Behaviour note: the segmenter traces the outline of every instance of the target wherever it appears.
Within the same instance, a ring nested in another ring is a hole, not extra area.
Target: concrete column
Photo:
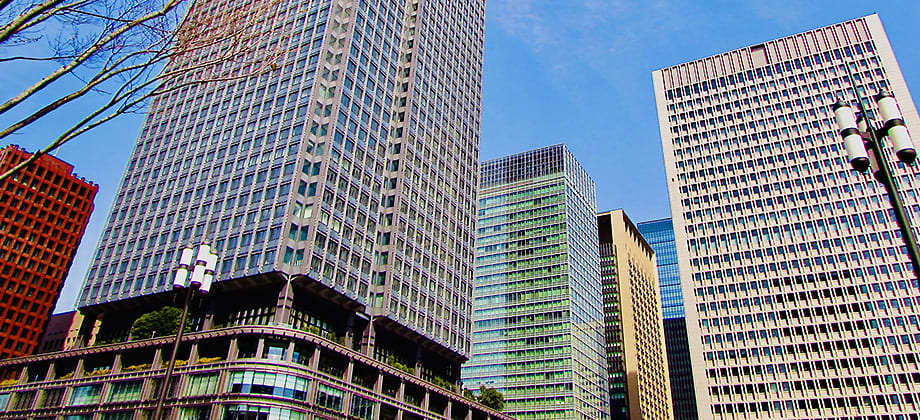
[[[349,358],[345,373],[343,378],[346,382],[351,383],[353,378],[352,378],[354,370],[354,359]]]
[[[287,326],[291,325],[290,319],[293,302],[293,297],[290,283],[291,279],[288,275],[284,275],[284,282],[281,287],[278,298],[276,302],[276,309],[273,318],[273,324]]]
[[[55,379],[54,376],[54,364],[53,362],[49,364],[49,365],[45,375],[45,381],[50,381]]]
[[[227,355],[226,356],[226,360],[233,361],[237,360],[239,351],[238,346],[238,337],[232,337],[230,343]]]
[[[309,364],[309,369],[314,372],[318,371],[319,360],[321,355],[321,347],[317,346],[314,351],[311,357]]]
[[[306,401],[310,403],[314,402],[316,399],[317,388],[319,384],[319,381],[311,380],[308,384],[307,397]]]
[[[79,358],[74,371],[73,377],[74,379],[81,378],[84,376],[84,358]]]
[[[121,353],[119,352],[120,353],[116,353],[113,362],[112,367],[111,369],[112,373],[120,373],[122,368]]]
[[[422,354],[421,347],[417,345],[416,350],[416,357],[415,364],[414,368],[415,376],[421,378],[422,363],[421,362]]]
[[[384,381],[384,377],[382,372],[378,372],[378,375],[375,383],[373,387],[374,393],[374,394],[379,395],[383,394],[382,393],[382,386]]]
[[[293,362],[293,355],[295,348],[295,344],[296,344],[294,340],[293,340],[288,343],[288,346],[286,354],[284,358],[284,361],[289,363]]]
[[[367,326],[362,333],[361,340],[360,352],[366,356],[373,357],[374,348],[375,344],[375,336],[374,325],[373,320],[370,320]]]
[[[162,346],[158,346],[155,351],[154,358],[151,364],[151,369],[153,370],[160,369],[163,365],[162,354],[162,350],[163,350]]]
[[[195,343],[191,343],[190,353],[189,358],[189,360],[188,365],[197,364],[198,358],[198,342],[193,342]]]
[[[255,357],[258,358],[262,358],[263,353],[265,346],[265,339],[263,338],[259,338],[257,342],[256,354]]]
[[[345,337],[345,346],[350,349],[354,349],[354,322],[355,314],[352,312],[348,314],[346,321]]]
[[[214,320],[213,316],[216,309],[215,299],[209,299],[208,307],[205,313],[204,318],[202,325],[202,331],[206,331],[209,330],[214,329]]]

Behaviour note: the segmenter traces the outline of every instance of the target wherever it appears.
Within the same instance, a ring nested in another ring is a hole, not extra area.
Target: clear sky
[[[670,216],[650,71],[873,13],[879,13],[913,97],[920,98],[920,1],[744,0],[671,1],[660,0],[489,0],[487,5],[481,158],[485,160],[561,142],[566,143],[597,183],[598,210],[624,208],[634,222]],[[143,119],[131,114],[63,147],[56,155],[74,165],[77,173],[101,186],[95,201],[96,208],[57,306],[56,313],[72,309]],[[15,65],[0,62],[0,98],[7,99],[38,74],[47,73],[47,64]],[[30,150],[38,149],[73,118],[64,114],[1,142],[18,144]],[[14,116],[3,116],[0,121],[4,128]],[[0,50],[0,58],[10,53]]]

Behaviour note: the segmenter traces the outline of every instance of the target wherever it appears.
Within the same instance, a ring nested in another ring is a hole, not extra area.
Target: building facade
[[[622,210],[615,210],[597,215],[601,278],[603,283],[604,317],[610,396],[611,418],[636,420],[647,419],[673,419],[667,354],[666,350],[655,252]]]
[[[878,16],[872,15],[655,71],[653,75],[681,277],[687,279],[683,289],[698,406],[701,418],[891,419],[915,417],[920,410],[916,371],[920,344],[915,321],[920,313],[920,292],[882,186],[866,175],[851,171],[830,107],[839,98],[854,102],[856,93],[864,97],[882,89],[891,91],[898,100],[909,130],[920,134],[920,120]],[[898,164],[893,172],[914,221],[919,219],[915,170]]]
[[[0,361],[0,419],[63,418],[74,420],[132,420],[153,419],[158,396],[166,392],[164,418],[211,420],[227,419],[366,420],[512,420],[507,416],[460,396],[455,385],[457,379],[438,373],[439,380],[421,375],[430,364],[443,372],[445,366],[458,366],[462,358],[434,345],[421,346],[411,337],[385,333],[386,328],[380,327],[380,339],[413,354],[409,365],[380,361],[363,353],[360,338],[353,333],[368,322],[385,323],[385,318],[370,319],[363,305],[305,276],[290,278],[282,273],[269,273],[217,282],[210,294],[193,296],[190,308],[191,330],[183,336],[168,389],[164,389],[164,377],[176,337],[132,337],[125,329],[138,317],[182,299],[178,292],[169,291],[82,308],[86,316],[80,348]]]
[[[484,386],[495,388],[504,394],[506,405],[505,412],[517,419],[605,419],[609,417],[603,352],[602,307],[595,222],[596,200],[594,183],[564,144],[483,162],[480,183],[478,233],[476,252],[475,322],[473,350],[462,371],[464,386],[474,389]]]
[[[637,223],[636,227],[655,252],[657,264],[659,287],[661,296],[664,330],[671,390],[671,398],[675,420],[693,420],[698,418],[693,382],[685,315],[684,311],[680,275],[672,220],[669,218]]]
[[[461,354],[469,350],[476,181],[478,176],[479,131],[484,1],[413,1],[278,0],[267,12],[254,15],[240,14],[247,2],[198,1],[190,16],[225,12],[260,26],[280,51],[279,62],[264,73],[178,88],[153,100],[77,304],[82,307],[168,290],[180,247],[209,240],[219,255],[218,278],[224,280],[273,271],[310,276],[356,300],[367,303],[371,316],[385,317]],[[373,342],[374,331],[367,331],[366,341]]]
[[[72,166],[52,156],[46,155],[39,158],[35,163],[0,183],[0,280],[0,307],[6,308],[0,316],[0,359],[32,354],[36,350],[45,327],[49,320],[93,209],[93,202],[98,186],[74,175]],[[4,173],[29,158],[31,154],[12,144],[0,150],[0,173]]]
[[[74,348],[77,344],[83,320],[82,314],[78,311],[71,311],[63,313],[52,315],[45,329],[38,346],[36,353],[45,353],[69,350]]]

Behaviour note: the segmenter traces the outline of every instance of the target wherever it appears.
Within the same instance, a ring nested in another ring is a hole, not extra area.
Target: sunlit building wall
[[[851,171],[830,107],[840,98],[851,101],[885,89],[897,97],[909,131],[920,136],[920,120],[878,15],[871,15],[654,71],[653,76],[681,277],[686,279],[683,290],[697,400],[701,418],[891,419],[915,418],[920,409],[918,370],[920,291],[882,185],[867,175]],[[916,169],[898,164],[893,171],[915,224],[919,220]],[[865,105],[876,111],[871,98]]]

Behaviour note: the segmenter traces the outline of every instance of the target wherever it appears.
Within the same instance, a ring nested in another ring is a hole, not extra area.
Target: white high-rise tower
[[[918,388],[920,291],[883,186],[867,175],[851,171],[831,106],[840,98],[851,102],[886,89],[897,98],[909,131],[920,135],[919,117],[877,14],[860,18],[659,70],[653,73],[681,278],[689,279],[683,290],[699,411],[702,418],[787,419],[908,419],[920,412]],[[893,172],[915,226],[920,220],[917,170],[897,164]]]

